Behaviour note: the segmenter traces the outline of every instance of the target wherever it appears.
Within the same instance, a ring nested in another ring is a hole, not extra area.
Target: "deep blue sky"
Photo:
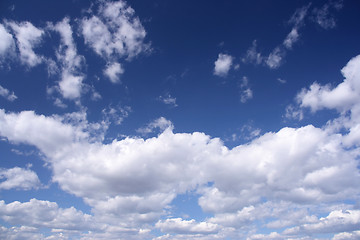
[[[342,186],[358,180],[358,110],[360,90],[357,86],[359,61],[349,61],[360,54],[360,3],[351,0],[337,1],[204,1],[96,1],[73,0],[59,1],[8,1],[0,1],[0,123],[0,199],[0,222],[5,228],[0,231],[0,238],[43,239],[53,234],[59,240],[61,234],[66,239],[197,239],[278,239],[291,238],[356,239],[359,234],[358,223],[345,223],[336,230],[328,230],[339,224],[333,216],[344,210],[358,216],[359,188]],[[29,216],[38,220],[20,221],[16,216],[27,207],[34,209]],[[54,218],[46,220],[36,213],[54,211]],[[73,206],[80,212],[68,214],[68,220],[62,214]],[[17,233],[10,226],[35,228]],[[58,205],[49,209],[40,204],[39,200]],[[81,222],[80,227],[65,226],[63,222]],[[81,79],[79,85],[68,86],[75,78]],[[64,44],[65,34],[73,45]],[[125,44],[125,50],[117,50],[118,44]],[[11,208],[14,201],[24,205]],[[51,229],[59,229],[60,234],[50,233]],[[346,232],[351,238],[343,238],[342,232]],[[134,41],[132,33],[140,35]],[[87,33],[85,26],[91,23]],[[110,32],[107,40],[105,30]],[[25,60],[31,55],[33,60]]]

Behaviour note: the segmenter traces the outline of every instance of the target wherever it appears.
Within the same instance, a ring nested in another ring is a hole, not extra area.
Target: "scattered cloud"
[[[159,101],[163,102],[165,104],[169,105],[173,107],[177,107],[178,106],[176,102],[176,98],[171,96],[169,93],[167,94],[165,94],[161,96],[158,97]]]
[[[216,75],[222,77],[226,77],[228,73],[232,66],[233,62],[233,57],[227,54],[220,53],[218,56],[218,58],[215,62],[214,65],[214,75]]]
[[[277,78],[277,81],[282,84],[284,84],[288,82],[286,80],[281,78]]]
[[[146,134],[151,133],[157,128],[161,130],[159,131],[163,131],[167,129],[168,129],[172,130],[173,126],[172,122],[163,117],[159,117],[161,118],[156,119],[148,124],[147,125],[146,127],[137,129],[137,132],[142,134]]]
[[[104,75],[108,77],[112,83],[116,83],[120,82],[120,77],[124,72],[124,70],[121,64],[119,63],[112,63],[108,65],[104,71]]]
[[[6,22],[6,25],[10,26],[13,31],[14,31],[17,42],[17,45],[20,53],[20,57],[21,63],[29,67],[33,67],[43,62],[43,57],[38,55],[34,52],[34,48],[40,45],[42,38],[44,34],[44,30],[35,27],[32,23],[28,22],[21,22],[19,23],[11,21],[12,22]]]
[[[0,168],[0,190],[7,190],[12,189],[23,190],[38,189],[41,185],[40,181],[36,173],[33,171],[29,169],[25,169],[17,167],[9,169]]]
[[[336,22],[335,18],[332,14],[331,12],[332,10],[339,11],[343,6],[343,1],[341,0],[339,1],[328,1],[330,2],[324,4],[321,8],[314,8],[313,11],[313,15],[312,20],[318,24],[321,27],[325,29],[330,29],[335,27],[336,26]]]
[[[132,110],[130,106],[126,106],[122,107],[120,106],[114,107],[110,106],[107,108],[102,110],[102,112],[106,120],[107,121],[111,122],[117,125],[119,125],[123,122],[125,118],[127,118]]]
[[[17,96],[13,93],[15,92],[10,92],[9,90],[5,88],[0,85],[0,96],[1,96],[8,100],[9,101],[13,101],[17,99]]]
[[[244,76],[241,81],[239,85],[240,89],[240,101],[243,103],[247,102],[248,100],[253,98],[253,92],[250,88],[249,85],[249,81],[247,77],[245,76]]]
[[[257,51],[257,42],[258,41],[254,40],[251,47],[247,50],[247,52],[245,56],[242,60],[244,63],[249,63],[257,65],[261,64],[263,61],[263,57],[260,52]]]
[[[123,73],[123,68],[117,61],[120,59],[130,60],[142,53],[150,51],[150,45],[144,42],[146,32],[139,19],[135,14],[135,11],[123,1],[111,2],[104,2],[100,2],[98,11],[98,15],[93,15],[89,17],[85,17],[81,20],[81,24],[80,28],[86,44],[90,46],[96,53],[107,61],[107,67],[104,73],[112,82],[119,82],[119,75]]]

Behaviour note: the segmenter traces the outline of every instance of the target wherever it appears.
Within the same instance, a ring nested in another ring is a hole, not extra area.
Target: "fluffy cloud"
[[[72,36],[73,32],[69,22],[70,22],[69,18],[65,18],[60,22],[55,25],[49,24],[49,29],[50,29],[59,33],[61,37],[61,40],[59,48],[56,54],[57,59],[61,66],[61,79],[59,83],[60,92],[64,98],[71,99],[78,99],[81,95],[83,85],[82,80],[83,82],[84,76],[80,72],[84,58],[77,54],[77,50]]]
[[[119,82],[118,75],[123,73],[123,69],[119,63],[113,63],[122,58],[130,60],[141,53],[149,50],[149,44],[144,43],[146,32],[141,23],[138,17],[135,16],[135,11],[123,1],[119,1],[115,2],[103,2],[100,4],[97,17],[94,15],[87,18],[86,17],[81,20],[81,31],[86,43],[100,56],[108,61],[108,66],[104,73],[113,82]]]
[[[23,190],[38,189],[41,184],[39,179],[37,175],[34,171],[17,167],[9,169],[0,169],[0,180],[5,179],[5,180],[0,182],[0,190],[2,189],[6,190],[13,189],[21,189]]]
[[[44,32],[43,30],[35,27],[32,23],[28,22],[23,22],[19,23],[15,22],[8,22],[7,24],[11,27],[15,34],[17,40],[17,44],[20,52],[20,59],[23,64],[28,66],[33,67],[43,62],[43,57],[36,54],[33,49],[37,47],[41,42]]]
[[[44,227],[51,229],[79,231],[87,230],[87,231],[96,229],[102,226],[96,226],[93,222],[92,216],[83,213],[72,207],[64,209],[59,207],[56,203],[52,202],[32,199],[28,202],[21,203],[17,201],[7,204],[3,201],[0,201],[0,211],[1,219],[10,223],[24,225],[24,226],[37,228]]]
[[[283,61],[284,56],[285,58],[286,52],[282,47],[276,47],[269,55],[266,59],[265,63],[269,68],[274,69],[279,68]]]
[[[15,46],[15,43],[12,36],[5,28],[3,24],[0,24],[0,56],[3,56],[10,51],[13,51]]]
[[[131,137],[107,143],[103,143],[104,123],[88,123],[84,113],[75,113],[64,116],[42,116],[30,111],[15,113],[7,113],[1,109],[0,114],[0,135],[13,143],[25,143],[37,147],[42,153],[53,174],[52,178],[63,190],[81,198],[91,207],[93,215],[89,216],[76,210],[61,209],[53,203],[36,200],[25,203],[0,203],[1,215],[5,221],[12,223],[18,221],[18,216],[30,216],[18,222],[27,226],[67,229],[73,227],[72,222],[77,222],[76,231],[80,227],[93,230],[93,234],[86,237],[109,238],[108,234],[116,236],[127,233],[140,238],[148,239],[147,230],[156,226],[166,232],[183,233],[178,239],[194,238],[206,239],[206,234],[226,234],[217,229],[226,229],[233,234],[235,230],[244,231],[260,220],[267,220],[266,225],[270,228],[288,227],[286,233],[274,233],[272,237],[287,236],[296,237],[305,234],[324,232],[338,223],[338,230],[353,233],[357,223],[358,212],[346,206],[337,206],[336,209],[325,208],[320,211],[315,206],[330,205],[337,201],[350,200],[357,200],[360,193],[358,186],[359,180],[357,141],[348,140],[350,135],[329,127],[317,128],[310,125],[298,128],[284,128],[276,132],[269,132],[257,137],[249,143],[229,149],[219,139],[210,137],[203,133],[173,133],[172,123],[164,118],[159,118],[147,126],[151,131],[157,127],[163,131],[158,136],[146,139]],[[167,210],[177,195],[194,190],[199,196],[198,203],[203,210],[215,216],[200,222],[175,218],[169,215]],[[356,85],[358,74],[358,56],[350,61],[342,71],[348,83]],[[335,122],[355,132],[357,115],[352,115],[352,122],[339,120]],[[54,213],[49,221],[43,221],[42,215],[35,212],[48,208]],[[347,105],[352,112],[359,105],[356,101]],[[314,212],[328,214],[326,218],[318,218]],[[91,222],[95,222],[103,228],[94,228]],[[164,235],[161,239],[172,238],[172,235]],[[36,224],[27,223],[31,218]],[[167,220],[158,220],[165,215]]]
[[[13,101],[17,99],[17,96],[13,93],[15,92],[10,92],[9,90],[5,88],[0,85],[0,96],[4,97],[5,98],[10,101]]]
[[[216,75],[222,77],[226,77],[232,65],[233,59],[233,57],[227,54],[222,54],[221,52],[218,56],[218,58],[215,62],[214,65],[214,75]]]
[[[111,63],[113,64],[109,64],[104,71],[104,75],[105,75],[109,78],[111,82],[116,83],[120,81],[120,75],[124,73],[124,69],[123,69],[121,64],[117,63]]]

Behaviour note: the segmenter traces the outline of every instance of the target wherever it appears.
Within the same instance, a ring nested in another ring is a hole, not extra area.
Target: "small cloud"
[[[141,133],[139,134],[145,135],[154,132],[155,129],[159,129],[161,131],[168,129],[172,130],[173,129],[173,125],[171,121],[163,117],[159,117],[161,118],[156,119],[145,126],[145,127],[137,129],[136,132]]]
[[[263,60],[262,54],[257,51],[257,42],[255,39],[252,43],[252,46],[248,49],[246,54],[245,57],[242,58],[242,62],[247,63],[251,63],[257,65],[261,64]]]
[[[10,92],[9,90],[5,88],[0,85],[0,96],[1,96],[8,100],[9,101],[13,101],[17,99],[17,96],[13,93],[15,92]]]
[[[215,62],[214,65],[214,75],[216,75],[222,77],[226,77],[228,73],[231,68],[233,60],[233,57],[227,54],[223,54],[221,52],[218,56],[218,58]]]
[[[304,113],[303,113],[302,109],[298,108],[299,107],[295,107],[292,105],[288,105],[285,110],[285,118],[288,119],[293,119],[301,121],[304,117]]]
[[[170,94],[166,94],[162,96],[159,96],[158,100],[164,103],[165,104],[169,105],[173,107],[177,107],[178,105],[176,103],[176,98],[171,96]]]
[[[313,11],[313,15],[312,20],[318,24],[321,27],[325,29],[330,29],[335,27],[336,25],[336,21],[331,11],[334,10],[339,11],[343,6],[343,1],[330,1],[322,6],[321,8],[314,8]]]
[[[277,81],[282,84],[288,83],[287,82],[287,81],[283,79],[279,78],[277,78]]]
[[[0,182],[0,190],[18,189],[25,190],[38,189],[41,185],[40,181],[36,173],[33,171],[29,169],[20,168],[18,167],[13,167],[15,168],[8,169],[0,168],[0,178],[1,180],[5,179],[6,180]],[[31,165],[28,166],[31,167]]]
[[[269,68],[274,69],[279,68],[283,61],[284,56],[285,58],[286,52],[280,47],[276,47],[269,55],[266,60],[266,64]]]
[[[112,83],[116,83],[120,82],[120,77],[124,72],[124,70],[121,64],[119,63],[112,63],[108,65],[104,71],[104,75],[105,75],[109,78]]]
[[[127,118],[132,110],[130,106],[124,106],[124,107],[117,105],[119,106],[115,107],[110,106],[107,108],[102,110],[102,115],[103,113],[105,120],[113,123],[116,125],[121,125],[125,118]]]
[[[294,43],[298,41],[299,37],[298,29],[297,28],[293,28],[292,30],[287,36],[283,43],[283,44],[287,49],[291,49]]]
[[[244,76],[241,81],[239,85],[240,89],[240,101],[243,103],[247,102],[248,100],[253,98],[253,92],[250,88],[249,85],[249,81],[247,77],[245,76]]]

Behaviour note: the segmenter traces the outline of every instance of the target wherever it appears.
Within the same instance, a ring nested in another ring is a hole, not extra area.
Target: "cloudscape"
[[[9,0],[0,2],[0,239],[109,239],[196,240],[315,239],[360,239],[360,28],[360,3],[354,0],[284,1],[277,0],[229,1],[104,0],[24,1]]]

